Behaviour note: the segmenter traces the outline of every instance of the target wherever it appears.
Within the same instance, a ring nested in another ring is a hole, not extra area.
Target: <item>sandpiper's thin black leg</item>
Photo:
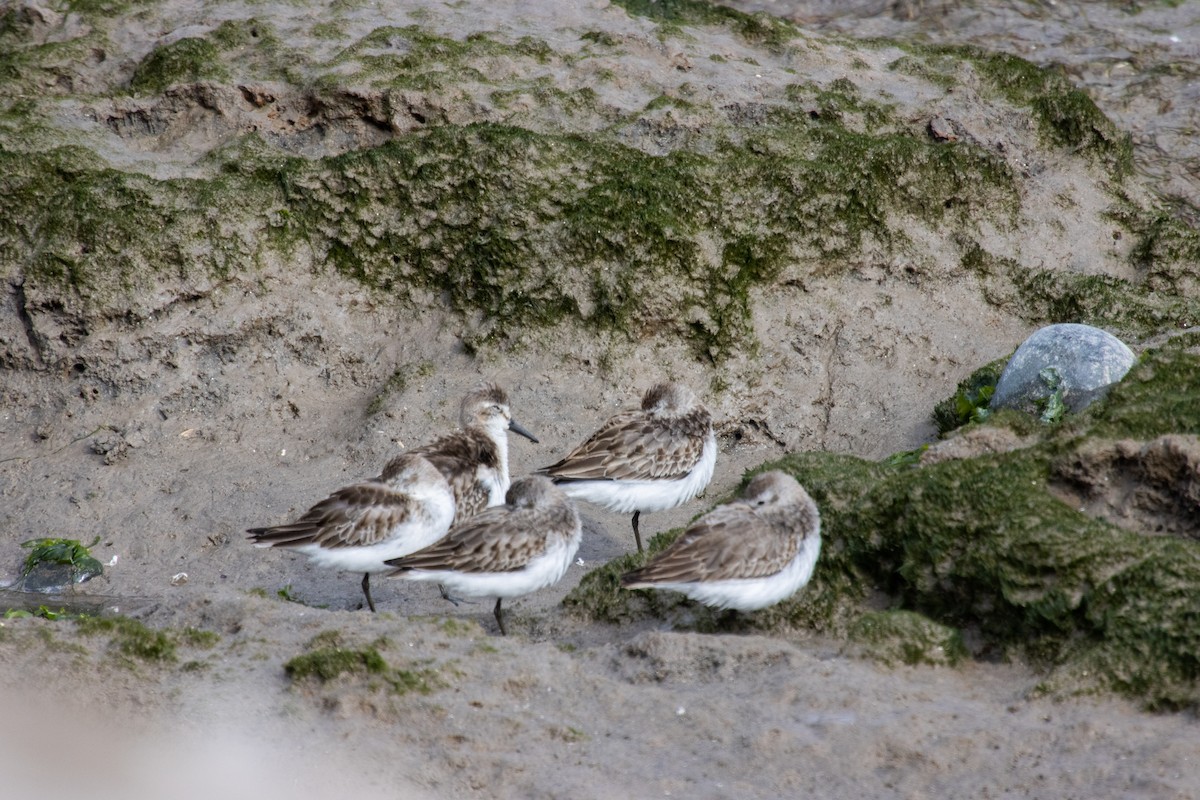
[[[445,586],[439,583],[438,588],[442,598],[452,603],[457,607],[459,605],[460,599],[450,595]]]
[[[369,581],[370,573],[364,573],[362,584],[362,588],[369,608],[371,612],[375,612],[376,609],[371,596]]]
[[[643,548],[639,528],[639,521],[640,511],[635,511],[632,520],[632,524],[638,551],[639,553],[643,553]]]
[[[498,598],[494,608],[494,615],[498,623],[502,635],[507,635],[502,616],[501,608],[502,598]]]

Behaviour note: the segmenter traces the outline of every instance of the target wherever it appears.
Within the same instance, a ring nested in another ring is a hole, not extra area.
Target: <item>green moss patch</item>
[[[821,507],[824,547],[812,582],[793,599],[748,617],[751,625],[764,630],[817,629],[858,641],[886,641],[885,651],[902,661],[929,651],[931,640],[946,648],[956,630],[972,630],[981,643],[975,654],[1017,653],[1047,669],[1047,686],[1070,691],[1110,690],[1142,699],[1151,707],[1172,708],[1200,706],[1200,624],[1194,599],[1200,595],[1200,544],[1190,539],[1150,535],[1122,529],[1063,504],[1048,488],[1053,464],[1097,438],[1151,438],[1167,433],[1200,434],[1200,399],[1189,389],[1200,376],[1200,336],[1189,334],[1145,355],[1104,401],[1058,426],[1041,428],[1029,448],[925,465],[888,465],[825,453],[795,454],[759,469],[784,469],[803,483]],[[643,561],[633,553],[588,574],[564,602],[569,607],[599,620],[618,621],[661,616],[701,628],[707,612],[671,593],[625,592],[617,588],[618,575]],[[867,595],[889,597],[896,610],[883,618],[866,604]],[[895,612],[917,613],[940,628],[934,629]],[[655,548],[662,547],[680,532],[656,536]]]
[[[505,126],[440,127],[375,148],[331,159],[329,171],[304,168],[285,177],[290,220],[341,272],[390,293],[416,284],[439,291],[463,316],[483,315],[469,341],[477,344],[509,338],[515,331],[550,327],[566,319],[636,337],[669,331],[691,340],[701,355],[716,359],[751,341],[750,290],[774,282],[783,267],[812,252],[835,259],[858,252],[865,242],[903,240],[888,219],[895,212],[934,222],[950,213],[987,212],[995,199],[1012,196],[1005,169],[986,154],[969,148],[937,147],[905,135],[875,136],[854,133],[827,122],[796,130],[782,119],[775,133],[791,130],[786,140],[767,132],[740,146],[728,143],[709,156],[678,152],[658,157],[600,139],[540,134]],[[769,204],[774,212],[766,219],[756,211]]]
[[[927,665],[955,666],[968,655],[961,633],[955,628],[938,623],[920,614],[908,611],[865,612],[848,630],[849,639],[860,647],[862,652],[870,657],[888,664]]]
[[[645,17],[669,26],[690,25],[718,25],[727,27],[748,41],[770,47],[778,48],[803,35],[795,25],[777,17],[764,13],[750,14],[704,0],[616,0],[615,4],[624,8],[629,14]]]
[[[0,152],[0,229],[9,263],[26,263],[27,292],[64,307],[123,316],[137,312],[139,298],[183,277],[212,279],[250,271],[271,253],[311,252],[320,262],[405,304],[423,303],[432,290],[464,319],[467,347],[495,344],[567,321],[632,339],[661,335],[682,336],[704,358],[716,360],[755,342],[750,317],[752,292],[776,281],[784,268],[808,262],[824,274],[846,266],[863,247],[906,243],[902,220],[971,225],[978,216],[1004,216],[1017,200],[1006,167],[987,153],[965,145],[938,145],[904,133],[872,134],[843,127],[840,115],[875,115],[844,85],[828,119],[811,119],[802,110],[777,116],[738,144],[728,140],[707,156],[682,152],[656,157],[597,136],[543,134],[504,125],[438,126],[398,138],[382,146],[315,161],[280,157],[249,140],[220,156],[221,173],[213,179],[159,181],[106,169],[80,151],[61,149],[38,154]],[[214,216],[243,223],[231,229],[212,224]]]
[[[324,647],[294,658],[285,663],[285,671],[294,680],[303,680],[309,678],[315,678],[322,682],[331,681],[343,675],[380,675],[387,671],[387,663],[375,648],[347,649],[336,647]]]
[[[39,13],[16,3],[0,4],[0,108],[4,108],[5,100],[20,103],[31,98],[40,98],[46,95],[65,95],[73,91],[75,70],[74,63],[92,58],[93,48],[102,47],[106,42],[103,34],[95,30],[85,29],[64,41],[52,36],[47,38],[38,31]]]
[[[257,80],[286,78],[297,65],[298,54],[290,50],[285,53],[272,26],[262,20],[252,18],[240,20],[227,20],[204,36],[183,38],[156,48],[144,57],[135,69],[130,81],[130,90],[142,94],[161,93],[173,85],[201,81],[228,81],[234,74],[250,76]]]
[[[560,57],[542,40],[527,35],[513,42],[503,42],[483,33],[473,33],[460,40],[435,34],[416,24],[403,27],[382,27],[374,30],[339,53],[328,66],[334,69],[319,80],[326,85],[344,85],[346,68],[356,68],[355,79],[372,85],[423,90],[450,90],[465,82],[492,83],[487,73],[489,60],[499,57],[527,60],[543,64]]]
[[[152,0],[66,0],[65,5],[72,11],[87,15],[106,16],[113,16],[125,13],[130,10],[139,6],[149,4]]]
[[[1029,267],[1010,259],[994,256],[975,244],[965,246],[962,267],[980,277],[984,296],[989,302],[1018,314],[1029,321],[1044,324],[1067,322],[1090,324],[1130,339],[1141,338],[1167,330],[1192,327],[1200,324],[1200,295],[1191,290],[1193,280],[1200,277],[1200,248],[1186,234],[1186,229],[1172,225],[1147,229],[1142,240],[1154,255],[1142,256],[1140,248],[1133,253],[1135,262],[1145,261],[1146,278],[1136,282],[1105,275],[1088,275]],[[1159,235],[1158,245],[1150,243]]]
[[[1113,219],[1136,238],[1131,258],[1135,266],[1145,272],[1145,282],[1148,287],[1166,296],[1195,297],[1200,289],[1200,231],[1162,209],[1142,209],[1126,201],[1117,204],[1112,211]],[[1173,320],[1178,327],[1184,328],[1197,326],[1194,306],[1184,306],[1176,312]]]
[[[1171,433],[1200,434],[1200,392],[1195,391],[1200,384],[1200,333],[1192,332],[1174,337],[1167,345],[1147,351],[1137,361],[1123,380],[1114,387],[1106,398],[1095,406],[1085,421],[1081,421],[1089,434],[1107,439],[1128,438],[1147,440]]]
[[[1129,135],[1118,130],[1085,92],[1075,87],[1061,69],[1040,67],[1018,56],[988,51],[974,46],[901,44],[889,41],[879,41],[880,46],[899,46],[908,52],[909,56],[893,63],[893,68],[938,82],[936,75],[954,75],[958,63],[968,63],[990,88],[1013,104],[1030,109],[1043,136],[1052,144],[1084,152],[1103,164],[1118,178],[1128,174],[1132,168],[1132,144]]]
[[[221,278],[235,268],[252,272],[261,248],[253,232],[215,224],[213,214],[227,220],[252,219],[270,206],[275,189],[255,181],[225,175],[208,181],[160,181],[107,168],[86,150],[64,147],[40,153],[16,153],[0,148],[0,250],[7,264],[23,264],[27,291],[47,293],[47,304],[53,309],[114,316],[153,312],[143,304],[147,294],[169,283],[177,292],[179,280]]]
[[[176,644],[172,635],[167,632],[150,629],[136,620],[125,617],[83,617],[76,621],[77,630],[84,635],[99,635],[104,634],[110,636],[113,645],[120,654],[130,659],[146,662],[172,663],[177,660]]]
[[[76,630],[85,637],[106,636],[110,639],[109,651],[118,662],[128,667],[135,667],[139,664],[173,665],[178,661],[180,650],[205,650],[213,648],[221,640],[218,633],[189,626],[181,630],[157,630],[149,628],[137,620],[122,616],[93,616],[72,614],[65,617],[73,620]]]
[[[194,285],[252,275],[261,263],[295,263],[299,269],[332,269],[377,291],[381,300],[416,309],[442,297],[459,319],[467,350],[503,346],[564,324],[618,339],[682,338],[700,359],[717,362],[757,346],[751,311],[756,292],[812,274],[824,277],[861,264],[920,259],[909,231],[950,229],[962,232],[963,265],[983,274],[996,303],[1015,301],[1031,319],[1106,322],[1117,318],[1142,331],[1195,318],[1188,272],[1173,268],[1195,250],[1183,229],[1129,206],[1121,224],[1139,229],[1138,259],[1149,273],[1144,288],[1113,279],[1026,270],[976,253],[972,230],[1010,227],[1021,200],[1004,159],[970,142],[935,142],[847,78],[789,86],[785,103],[725,107],[709,126],[680,126],[676,114],[713,114],[667,94],[637,113],[600,107],[596,91],[563,89],[542,73],[526,83],[505,83],[489,95],[499,109],[543,105],[559,120],[586,117],[604,129],[565,133],[498,124],[451,125],[435,118],[379,147],[316,160],[288,157],[252,134],[207,158],[214,177],[161,181],[111,170],[83,149],[61,148],[34,153],[0,149],[0,257],[19,268],[33,311],[65,312],[67,329],[85,331],[92,315],[136,320],[148,298],[195,297]],[[457,40],[409,26],[378,28],[344,49],[317,83],[340,90],[350,82],[425,89],[464,78],[485,81],[498,58],[545,62],[564,58],[538,39],[503,42],[482,33]],[[289,74],[287,60],[268,24],[251,19],[224,22],[205,36],[168,43],[145,58],[132,83],[140,91],[157,92],[178,81]],[[1065,79],[975,51],[913,49],[906,70],[977,72],[1006,99],[1032,105],[1039,93],[1071,94]],[[730,24],[745,33],[764,21],[719,6],[683,1],[626,5],[670,24]],[[640,123],[702,139],[702,147],[653,156],[624,143]],[[1063,130],[1109,130],[1081,110]],[[1086,149],[1108,139],[1063,133],[1073,145]]]
[[[9,263],[26,263],[27,293],[58,298],[59,305],[121,315],[136,313],[137,299],[180,277],[211,279],[251,271],[271,253],[312,252],[316,260],[405,304],[423,302],[435,291],[464,319],[468,347],[495,344],[567,321],[632,339],[671,334],[692,342],[699,356],[716,360],[755,342],[750,320],[752,292],[776,282],[784,269],[807,263],[824,274],[845,267],[865,247],[905,245],[904,222],[973,224],[979,216],[1005,217],[1017,199],[1004,163],[969,145],[939,145],[905,133],[868,133],[885,111],[860,100],[852,85],[812,93],[828,110],[814,119],[801,107],[777,114],[740,141],[725,141],[707,155],[679,152],[656,157],[598,136],[544,134],[506,125],[437,126],[398,138],[382,146],[315,161],[281,157],[249,140],[219,156],[220,175],[212,179],[160,181],[107,169],[80,151],[61,149],[38,154],[0,152],[0,235],[7,234]],[[231,230],[212,224],[214,216],[243,222]]]
[[[221,80],[227,77],[227,71],[219,59],[219,52],[215,44],[204,38],[190,37],[181,39],[156,49],[146,56],[135,70],[131,80],[130,88],[137,93],[159,93],[174,84],[204,80]]]
[[[393,695],[401,695],[411,692],[426,694],[444,686],[445,682],[438,671],[429,667],[401,668],[390,665],[379,650],[388,648],[389,642],[384,638],[364,646],[356,647],[345,643],[339,633],[331,631],[317,636],[310,642],[308,651],[289,660],[284,666],[285,671],[294,684],[312,681],[323,684],[344,678],[349,679],[364,678],[369,688],[385,688]]]

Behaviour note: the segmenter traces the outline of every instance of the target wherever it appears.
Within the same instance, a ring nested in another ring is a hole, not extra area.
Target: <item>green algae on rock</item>
[[[98,535],[90,544],[84,545],[78,540],[54,537],[39,538],[23,542],[21,546],[29,550],[22,566],[18,587],[26,591],[41,591],[60,590],[70,585],[80,583],[102,574],[103,568],[99,561],[92,556],[90,550],[101,540]]]
[[[1176,336],[1163,346],[1151,349],[1142,354],[1123,380],[1114,386],[1108,397],[1097,405],[1090,418],[1088,434],[1111,439],[1127,437],[1145,440],[1172,433],[1200,435],[1200,396],[1195,389],[1200,383],[1200,333],[1190,332]]]
[[[889,466],[834,454],[798,453],[758,469],[781,469],[798,478],[821,507],[825,547],[811,583],[794,598],[747,619],[755,628],[789,630],[799,626],[851,637],[870,625],[867,593],[890,596],[896,611],[915,612],[946,628],[976,631],[983,651],[1018,654],[1047,668],[1046,688],[1069,692],[1113,691],[1135,697],[1155,708],[1200,707],[1200,632],[1194,600],[1200,589],[1200,542],[1124,529],[1065,504],[1052,488],[1056,464],[1096,439],[1161,436],[1165,433],[1200,434],[1200,401],[1193,390],[1200,375],[1200,338],[1190,333],[1146,354],[1106,398],[1060,426],[1039,428],[1041,437],[1016,450],[913,466]],[[607,622],[661,616],[700,628],[701,613],[680,597],[651,601],[635,592],[618,592],[617,576],[641,561],[632,554],[589,573],[565,601],[567,607]],[[665,546],[679,531],[657,536],[650,552]],[[1007,416],[998,414],[982,424],[1005,423]]]

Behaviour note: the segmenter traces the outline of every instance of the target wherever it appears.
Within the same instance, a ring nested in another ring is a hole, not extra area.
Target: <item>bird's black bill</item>
[[[539,441],[534,435],[514,420],[510,420],[509,429],[510,430],[530,440],[535,443],[539,443]]]

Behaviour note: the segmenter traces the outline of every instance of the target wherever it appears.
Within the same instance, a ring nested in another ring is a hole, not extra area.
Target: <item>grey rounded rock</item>
[[[1104,396],[1112,385],[1121,380],[1136,359],[1134,353],[1120,340],[1108,332],[1088,325],[1065,323],[1046,326],[1031,334],[1020,346],[1009,361],[999,379],[990,403],[991,409],[1013,408],[1032,413],[1043,413],[1054,392],[1061,390],[1061,400],[1068,411],[1077,412]]]

